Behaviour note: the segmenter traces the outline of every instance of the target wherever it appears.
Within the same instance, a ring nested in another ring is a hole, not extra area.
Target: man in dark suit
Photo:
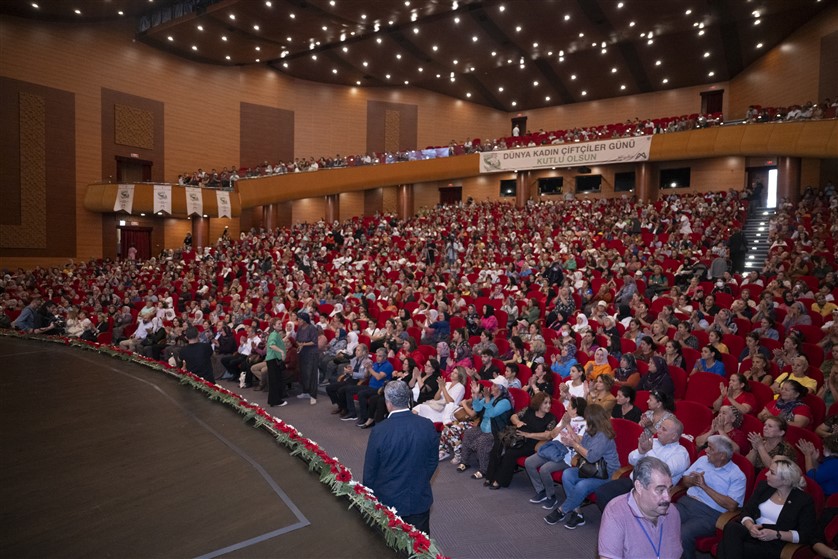
[[[433,499],[430,482],[438,464],[438,454],[439,436],[430,420],[411,413],[409,409],[410,389],[403,381],[390,381],[385,386],[384,393],[386,406],[389,413],[388,419],[376,427],[369,439],[365,457],[363,483],[374,491],[375,495],[384,505],[394,507],[404,521],[413,524],[416,528],[429,534],[430,509]]]

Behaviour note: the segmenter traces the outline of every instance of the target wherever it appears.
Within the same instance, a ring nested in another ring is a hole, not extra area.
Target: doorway
[[[724,90],[714,90],[710,91],[701,92],[701,113],[705,114],[722,113],[723,111],[723,98]]]
[[[118,227],[119,241],[119,258],[129,258],[129,250],[133,247],[136,251],[135,255],[137,259],[147,259],[151,257],[151,227],[125,226]]]
[[[459,204],[462,200],[462,189],[461,185],[456,187],[439,187],[439,203],[442,205]]]
[[[151,170],[154,162],[145,160],[120,156],[116,156],[116,179],[117,183],[131,183],[152,182],[152,174]]]
[[[519,132],[517,136],[522,136],[526,135],[527,131],[527,116],[519,116],[511,119],[511,130],[510,135],[514,136],[514,130],[517,126]]]

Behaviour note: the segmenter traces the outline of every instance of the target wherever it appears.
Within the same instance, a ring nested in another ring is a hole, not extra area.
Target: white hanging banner
[[[198,187],[184,187],[186,198],[186,207],[187,215],[197,214],[202,217],[203,213],[202,189]]]
[[[157,213],[161,211],[172,215],[171,185],[167,184],[154,184],[154,201],[153,212]]]
[[[225,191],[216,191],[217,202],[218,210],[218,218],[228,217],[232,217],[231,212],[231,208],[230,197],[229,192]]]
[[[625,162],[648,161],[652,136],[641,136],[597,141],[540,146],[536,147],[494,151],[481,153],[479,172],[484,173],[556,167],[570,167]]]
[[[114,208],[114,212],[123,211],[131,214],[133,205],[134,191],[134,184],[120,184],[117,189],[116,198]]]

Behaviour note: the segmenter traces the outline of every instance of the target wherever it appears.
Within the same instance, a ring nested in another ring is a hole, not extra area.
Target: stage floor
[[[348,501],[334,497],[305,464],[277,446],[270,434],[244,423],[240,415],[167,376],[144,367],[55,344],[0,338],[0,426],[0,470],[3,480],[0,489],[0,555],[7,557],[324,557],[381,557],[396,556],[357,513],[347,511]]]

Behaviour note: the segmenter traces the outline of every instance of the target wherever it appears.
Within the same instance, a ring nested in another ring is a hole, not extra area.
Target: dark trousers
[[[238,379],[239,376],[247,360],[248,357],[237,353],[232,355],[228,355],[221,358],[221,363],[228,372]]]
[[[346,409],[345,404],[345,390],[342,394],[340,390],[345,387],[358,384],[356,380],[352,379],[351,380],[335,382],[330,383],[326,388],[326,392],[329,397],[331,402],[338,405],[339,409],[344,410]]]
[[[370,414],[376,424],[380,423],[386,419],[387,415],[386,403],[383,394],[376,393],[370,397],[368,407],[371,413]]]
[[[365,385],[360,385],[350,384],[339,389],[338,393],[340,398],[340,394],[343,393],[343,398],[344,408],[350,416],[356,416],[356,411],[354,399],[355,395],[359,395],[359,401],[360,399],[360,393],[365,390],[369,390],[369,387]]]
[[[286,381],[284,377],[284,372],[285,366],[283,361],[279,359],[267,360],[268,370],[268,404],[271,406],[282,404],[285,400],[286,396]]]
[[[419,530],[424,532],[430,536],[430,526],[429,522],[430,518],[430,511],[425,511],[427,512],[401,517],[404,521],[415,526]]]
[[[754,539],[750,534],[747,528],[737,521],[730,521],[724,528],[723,537],[718,549],[718,559],[735,559],[749,557],[764,559],[779,559],[783,548],[786,542],[778,541],[762,541]]]
[[[359,421],[365,421],[369,419],[370,403],[371,399],[378,394],[378,388],[364,387],[358,394],[358,411]]]
[[[596,497],[596,504],[600,511],[604,511],[606,505],[610,501],[619,496],[627,493],[631,491],[633,487],[633,482],[630,477],[626,477],[610,481],[596,489],[595,493]]]
[[[533,454],[536,441],[529,438],[521,448],[504,448],[497,440],[491,452],[489,463],[486,474],[487,479],[491,481],[496,482],[502,487],[508,487],[510,484],[516,469],[518,458],[528,456]]]

